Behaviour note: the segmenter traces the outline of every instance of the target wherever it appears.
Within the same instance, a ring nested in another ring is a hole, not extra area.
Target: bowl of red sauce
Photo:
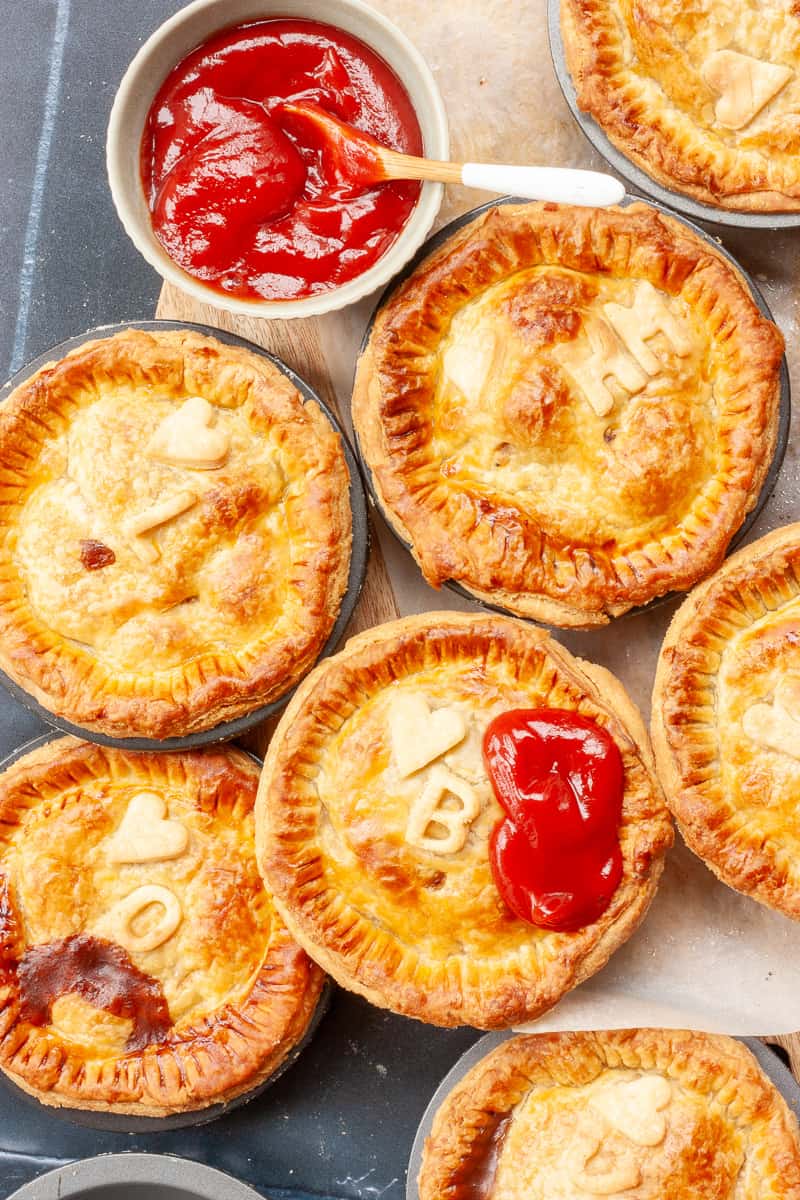
[[[107,164],[112,195],[121,221],[137,248],[163,278],[197,299],[237,313],[273,318],[310,316],[346,306],[384,286],[405,265],[426,238],[441,203],[442,185],[401,180],[369,186],[347,175],[347,168],[309,122],[297,120],[292,105],[313,104],[394,150],[446,160],[449,148],[446,114],[434,77],[419,52],[398,28],[362,0],[196,0],[166,22],[144,43],[125,73],[112,108],[107,139]]]

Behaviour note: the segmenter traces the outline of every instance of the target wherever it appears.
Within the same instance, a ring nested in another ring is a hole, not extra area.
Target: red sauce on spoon
[[[327,179],[332,188],[336,188],[344,195],[349,191],[355,195],[386,179],[382,156],[383,147],[370,135],[337,118],[317,104],[306,102],[302,104],[287,102],[275,111],[285,127],[296,133],[299,139],[319,147]]]
[[[223,292],[244,298],[290,299],[322,293],[349,281],[371,267],[394,242],[417,202],[419,183],[393,182],[370,187],[343,174],[342,155],[333,155],[315,127],[281,106],[294,103],[316,105],[392,149],[412,154],[422,153],[421,131],[408,94],[390,67],[362,42],[337,28],[311,21],[280,19],[223,30],[186,57],[167,77],[150,109],[142,141],[141,170],[155,233],[171,258],[187,272]]]
[[[624,790],[624,771],[620,751],[608,732],[593,721],[568,710],[540,708],[502,713],[488,726],[484,740],[484,757],[495,794],[507,815],[496,825],[490,840],[490,859],[495,882],[506,904],[518,917],[534,925],[560,931],[574,931],[593,923],[605,912],[622,877],[622,855],[618,836]]]

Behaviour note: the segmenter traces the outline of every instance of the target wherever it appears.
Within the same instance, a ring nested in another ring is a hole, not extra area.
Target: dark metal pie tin
[[[756,520],[775,489],[787,448],[791,421],[791,388],[786,354],[781,360],[779,410],[775,449],[767,474],[755,504],[729,542],[726,558],[742,545]],[[509,196],[487,202],[455,218],[426,241],[416,255],[381,295],[368,323],[359,349],[358,358],[364,353],[379,311],[392,295],[428,256],[436,251],[454,234],[485,212],[500,205],[531,203],[523,199]],[[662,204],[628,195],[620,207],[626,207],[632,203],[645,203],[684,225],[730,262],[745,282],[758,308],[765,317],[774,322],[774,317],[762,293],[750,275],[730,252],[713,236],[696,224]],[[411,544],[402,537],[382,504],[371,470],[361,447],[357,429],[354,428],[354,441],[371,503],[383,517],[386,524],[398,542],[411,554]],[[446,580],[443,586],[484,610],[512,616],[519,616],[510,610],[478,598],[457,580]],[[612,619],[620,620],[649,610],[682,597],[687,593],[669,592]]]
[[[591,144],[630,185],[672,210],[676,210],[692,219],[722,226],[775,230],[800,227],[800,212],[760,213],[722,208],[703,203],[659,183],[615,146],[598,123],[578,106],[576,92],[566,60],[560,26],[560,0],[547,0],[547,26],[551,56],[558,83],[573,117]]]
[[[38,1177],[14,1192],[8,1200],[146,1200],[262,1200],[258,1192],[221,1171],[190,1160],[170,1156],[139,1153],[106,1154],[67,1164]]]
[[[84,343],[130,329],[157,331],[188,329],[212,337],[226,344],[241,347],[272,362],[298,390],[305,401],[314,401],[340,436],[349,475],[349,494],[352,517],[352,548],[347,588],[335,623],[317,661],[333,653],[342,639],[357,604],[365,576],[369,552],[369,525],[366,500],[357,459],[338,419],[310,386],[279,358],[260,347],[228,331],[198,323],[168,320],[144,320],[118,323],[97,327],[58,344],[23,367],[0,390],[0,403],[18,386],[48,362],[56,361]],[[75,724],[49,711],[21,686],[0,670],[0,682],[13,697],[48,724],[75,736],[104,745],[133,751],[182,750],[219,743],[239,737],[281,710],[289,700],[297,684],[268,704],[260,706],[240,717],[182,737],[171,737],[159,740],[145,737],[116,737]]]
[[[234,1111],[259,1096],[282,1077],[292,1066],[312,1039],[329,1007],[333,991],[333,983],[326,978],[315,1010],[303,1036],[292,1048],[273,1073],[255,1087],[229,1101],[186,1112],[156,1117],[130,1115],[64,1106],[46,1105],[13,1082],[4,1072],[0,1071],[0,1086],[19,1098],[20,1105],[45,1109],[49,1114],[75,1125],[105,1132],[132,1134],[168,1132],[209,1123]],[[62,731],[54,731],[29,740],[0,761],[0,775],[27,754],[63,736]],[[241,752],[261,768],[262,760],[252,752],[239,746],[234,746]],[[188,1197],[165,1197],[165,1200],[193,1200],[193,1193]],[[110,1196],[108,1200],[126,1200],[125,1197]],[[29,1196],[23,1188],[19,1196]],[[118,744],[116,749],[126,749]]]
[[[422,1117],[411,1151],[407,1173],[406,1200],[419,1200],[417,1182],[422,1163],[425,1140],[430,1136],[435,1116],[448,1095],[473,1067],[506,1040],[519,1035],[515,1030],[487,1034],[474,1043],[456,1062],[434,1093]],[[757,1060],[761,1068],[784,1098],[795,1116],[800,1118],[800,1086],[775,1052],[759,1040],[752,1038],[740,1038]]]

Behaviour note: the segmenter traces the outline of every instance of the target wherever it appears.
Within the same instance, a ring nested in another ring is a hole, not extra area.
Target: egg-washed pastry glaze
[[[51,712],[93,730],[115,735],[163,738],[206,729],[275,699],[313,664],[332,629],[347,585],[351,539],[348,472],[339,438],[314,402],[305,403],[293,384],[266,358],[191,331],[129,331],[85,344],[22,383],[0,407],[0,492],[4,515],[0,554],[0,667]]]
[[[561,29],[567,63],[575,85],[579,108],[594,117],[614,144],[657,182],[699,201],[725,209],[768,212],[800,210],[800,7],[795,0],[700,0],[687,6],[676,0],[561,0]]]
[[[200,1109],[252,1090],[272,1074],[301,1039],[318,1005],[324,977],[291,937],[259,875],[255,857],[253,811],[259,772],[252,760],[233,748],[168,754],[130,754],[63,737],[24,756],[0,777],[0,1066],[14,1082],[46,1104],[154,1116]]]
[[[796,919],[800,919],[800,821],[797,798],[800,793],[800,524],[775,530],[733,556],[718,573],[690,595],[673,618],[660,655],[653,696],[652,734],[667,798],[687,843],[725,883]]]
[[[593,626],[671,590],[684,590],[718,566],[732,537],[757,499],[776,443],[782,335],[759,311],[736,268],[687,227],[643,204],[605,210],[529,204],[500,206],[475,218],[421,264],[380,308],[357,372],[353,401],[354,424],[382,506],[433,586],[452,578],[483,601],[559,626]]]
[[[419,1200],[590,1200],[610,1196],[617,1200],[795,1200],[800,1193],[800,1148],[796,1118],[743,1044],[726,1037],[693,1032],[645,1029],[602,1033],[568,1033],[517,1037],[504,1042],[472,1068],[442,1102],[425,1145],[419,1179]]]
[[[434,1024],[502,1027],[541,1014],[571,988],[599,969],[640,922],[655,891],[672,834],[641,720],[620,684],[606,671],[574,659],[542,630],[502,617],[431,613],[382,625],[351,640],[342,652],[319,665],[299,688],[272,738],[259,789],[256,832],[259,863],[288,927],[307,950],[338,982],[381,1006]],[[490,786],[480,747],[485,729],[495,715],[509,709],[544,705],[574,710],[604,726],[621,749],[625,779],[620,831],[623,877],[601,919],[575,933],[555,933],[524,922],[507,910],[494,883],[489,860],[489,837],[503,814]]]

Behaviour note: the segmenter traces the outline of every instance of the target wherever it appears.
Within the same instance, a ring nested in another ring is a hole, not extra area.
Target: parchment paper
[[[653,1025],[697,1028],[740,1035],[781,1034],[800,1029],[800,926],[723,886],[677,838],[657,898],[639,931],[599,974],[571,993],[535,1025],[537,1029],[587,1029]],[[449,113],[454,159],[512,161],[606,168],[573,120],[557,86],[547,46],[545,0],[372,0],[411,36],[434,70]],[[669,604],[587,634],[556,634],[570,650],[609,668],[621,679],[647,719],[655,663],[663,635],[676,605]],[[785,335],[791,376],[800,398],[800,364],[797,351],[797,287],[800,265],[800,233],[726,230],[721,239],[756,279]],[[472,610],[475,606],[446,590],[437,592],[426,585],[413,561],[378,519],[379,533],[403,615],[434,609]],[[337,313],[323,325],[324,345],[343,411],[348,411],[355,355],[375,298],[345,313]],[[752,531],[749,540],[800,517],[798,455],[793,433],[777,488]],[[487,194],[448,188],[439,224],[488,199]]]

